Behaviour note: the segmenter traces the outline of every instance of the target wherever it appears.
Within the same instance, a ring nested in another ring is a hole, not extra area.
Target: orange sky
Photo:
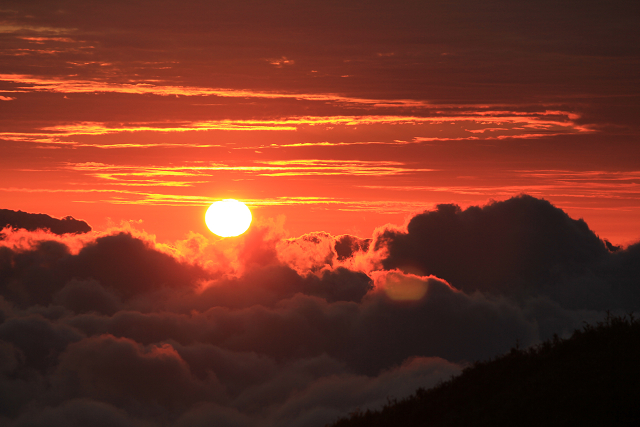
[[[352,0],[1,0],[0,5],[0,219],[0,260],[0,391],[0,425],[11,427],[28,425],[227,426],[264,427],[325,426],[350,413],[372,410],[447,381],[471,364],[570,335],[574,331],[619,323],[616,316],[640,311],[640,3],[636,0]],[[205,213],[211,202],[231,198],[244,201],[253,211],[254,224],[240,237],[219,238],[205,227]],[[11,211],[84,219],[94,230],[86,233],[86,224]]]
[[[128,220],[164,241],[174,241],[193,231],[205,234],[204,213],[210,202],[228,197],[245,201],[259,220],[281,220],[292,237],[312,230],[369,237],[373,229],[388,222],[402,224],[410,215],[446,202],[467,206],[525,193],[549,200],[575,218],[583,218],[596,233],[618,245],[640,240],[639,66],[637,8],[628,1],[606,7],[580,4],[579,14],[569,3],[549,8],[468,1],[459,3],[375,2],[365,5],[305,1],[280,6],[265,2],[194,2],[186,6],[155,8],[154,3],[50,2],[5,1],[0,16],[0,208],[82,218],[98,230]]]

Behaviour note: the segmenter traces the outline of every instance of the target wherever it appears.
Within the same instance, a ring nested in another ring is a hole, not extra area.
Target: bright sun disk
[[[208,228],[215,234],[222,237],[228,237],[237,236],[245,232],[249,227],[252,220],[252,216],[248,207],[242,202],[232,199],[225,199],[225,200],[214,202],[208,209],[205,215],[205,222]]]

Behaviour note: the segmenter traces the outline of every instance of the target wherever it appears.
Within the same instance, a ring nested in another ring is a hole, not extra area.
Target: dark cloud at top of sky
[[[117,425],[145,426],[166,425],[322,426],[357,408],[381,406],[388,396],[404,397],[419,387],[428,387],[460,371],[464,363],[505,352],[518,341],[525,347],[557,333],[562,335],[604,316],[606,310],[638,310],[639,244],[611,253],[583,222],[574,220],[544,200],[524,196],[463,211],[450,204],[412,218],[405,233],[382,226],[369,243],[361,238],[315,233],[288,240],[278,240],[272,229],[258,227],[243,237],[209,243],[200,238],[170,247],[156,244],[150,238],[128,231],[108,234],[56,236],[52,234],[11,231],[0,247],[0,403],[0,422],[8,426],[51,425],[67,418],[69,426],[91,421],[95,412]]]
[[[539,0],[526,3],[515,3],[503,0],[485,2],[481,5],[472,1],[401,1],[391,4],[382,0],[352,2],[347,4],[337,1],[318,2],[313,0],[292,2],[248,1],[167,1],[160,7],[153,7],[147,2],[114,2],[111,7],[105,7],[98,1],[17,2],[7,1],[3,12],[5,17],[33,25],[57,25],[62,27],[104,30],[119,28],[137,32],[170,31],[194,33],[243,31],[250,28],[257,32],[265,28],[285,30],[314,29],[326,29],[316,37],[328,39],[349,33],[352,37],[365,30],[375,35],[375,29],[383,30],[376,36],[380,40],[392,40],[400,35],[428,35],[440,41],[447,39],[471,39],[472,30],[488,33],[483,24],[516,33],[535,34],[542,39],[552,40],[570,36],[575,43],[582,43],[579,39],[580,34],[596,39],[608,36],[607,29],[618,28],[617,37],[633,37],[630,26],[640,10],[635,2],[624,0],[614,1],[606,5],[596,1],[570,1],[559,4],[548,0]],[[446,25],[453,25],[458,31],[445,32]],[[370,37],[366,33],[359,37]]]
[[[490,100],[515,101],[514,96],[552,96],[578,90],[581,94],[600,93],[627,95],[629,85],[634,85],[639,42],[636,29],[639,16],[638,3],[626,0],[605,3],[594,1],[553,2],[542,0],[532,2],[418,1],[319,2],[310,0],[301,2],[241,1],[236,2],[216,1],[163,2],[162,6],[146,2],[119,2],[106,7],[100,1],[30,2],[6,2],[1,15],[7,23],[23,28],[19,34],[29,36],[45,28],[62,31],[62,36],[86,42],[85,48],[64,55],[64,65],[51,55],[31,64],[29,57],[9,58],[6,72],[41,74],[43,60],[52,66],[44,73],[58,73],[57,67],[75,62],[97,61],[105,66],[76,68],[77,75],[116,79],[115,69],[135,71],[138,77],[214,87],[237,87],[270,90],[275,83],[281,90],[302,91],[326,90],[361,96],[486,102]],[[288,58],[288,66],[273,66],[281,58]],[[509,84],[509,93],[497,87],[496,82]],[[343,79],[344,74],[358,79]]]
[[[55,234],[76,233],[86,233],[91,231],[92,229],[85,221],[77,220],[70,216],[60,219],[54,218],[45,214],[35,214],[19,211],[14,211],[6,209],[0,209],[0,229],[8,226],[16,229],[20,228],[32,231],[39,229],[46,229]],[[0,232],[0,238],[3,236]]]

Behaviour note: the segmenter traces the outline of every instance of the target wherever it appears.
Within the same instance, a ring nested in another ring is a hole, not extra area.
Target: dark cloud
[[[183,415],[175,424],[176,427],[207,427],[211,426],[230,427],[251,427],[256,425],[255,419],[248,416],[235,409],[213,403],[204,403],[194,407]]]
[[[400,366],[383,372],[377,377],[343,374],[326,377],[316,381],[309,387],[302,392],[291,396],[282,406],[275,415],[275,419],[282,423],[296,426],[313,425],[322,426],[335,420],[339,413],[348,411],[358,407],[363,401],[367,401],[370,405],[380,407],[396,396],[408,395],[410,389],[415,391],[417,384],[424,384],[430,387],[459,373],[460,366],[439,358],[413,358],[408,360]]]
[[[28,316],[8,319],[0,325],[0,340],[13,344],[23,357],[26,365],[37,370],[44,371],[57,364],[59,355],[69,343],[80,341],[83,337],[77,330],[62,324],[55,324],[40,316]]]
[[[423,213],[412,218],[408,224],[406,233],[391,230],[383,233],[377,242],[378,246],[386,244],[389,254],[383,262],[385,268],[414,269],[446,279],[455,286],[466,291],[490,291],[498,287],[504,292],[525,282],[544,282],[554,278],[556,268],[579,270],[599,260],[608,254],[604,245],[582,220],[573,220],[566,214],[546,201],[527,196],[521,196],[502,202],[498,202],[482,207],[471,207],[463,211],[456,205],[438,205],[436,210]]]
[[[566,335],[583,324],[603,318],[606,312],[639,309],[640,244],[612,252],[581,220],[574,220],[544,200],[525,196],[464,210],[452,204],[413,217],[405,231],[382,226],[370,240],[315,232],[295,239],[283,239],[271,228],[259,228],[245,236],[209,242],[195,235],[169,249],[136,232],[61,237],[50,234],[11,231],[0,247],[0,422],[8,426],[69,425],[178,426],[205,425],[238,426],[322,426],[358,408],[381,407],[388,397],[402,398],[420,387],[428,387],[459,372],[466,363],[508,351],[514,344],[531,345],[556,333]]]
[[[219,384],[214,374],[201,380],[192,376],[188,365],[170,344],[145,346],[126,338],[117,338],[108,334],[89,338],[70,345],[60,357],[58,366],[52,376],[52,387],[56,398],[63,400],[74,398],[87,398],[112,404],[132,412],[147,416],[167,417],[176,411],[182,411],[195,402],[214,400],[221,392]]]
[[[638,9],[633,1],[615,0],[604,7],[598,2],[512,2],[505,0],[480,3],[468,0],[453,2],[422,2],[407,0],[392,3],[378,0],[367,2],[264,2],[260,1],[164,2],[161,7],[120,2],[117,7],[106,9],[97,1],[69,1],[60,3],[8,1],[1,15],[6,21],[24,29],[18,35],[32,35],[35,27],[61,29],[66,36],[90,44],[91,51],[73,51],[62,55],[30,57],[7,57],[6,70],[20,74],[69,73],[68,66],[81,60],[107,64],[107,68],[78,66],[72,70],[84,77],[114,79],[108,72],[135,73],[136,78],[158,79],[214,87],[241,87],[268,90],[275,84],[286,90],[338,92],[370,97],[454,100],[465,102],[510,101],[573,93],[628,94],[628,85],[637,85],[634,73],[639,44],[637,31]],[[278,68],[268,61],[283,57],[294,60],[295,65]],[[593,97],[592,101],[600,106],[620,104]],[[172,63],[170,69],[157,69],[156,62]],[[13,42],[16,49],[29,44],[19,38]],[[357,76],[357,80],[340,78],[343,74]],[[311,70],[320,71],[315,78],[308,77]],[[499,83],[506,83],[510,90],[500,89]],[[42,71],[43,60],[49,67]]]
[[[37,243],[33,250],[22,251],[6,247],[0,248],[1,265],[0,276],[0,293],[13,302],[23,307],[38,304],[45,305],[49,303],[52,294],[63,286],[65,280],[61,277],[66,273],[60,272],[58,267],[70,254],[68,247],[62,243],[51,240],[45,240]]]
[[[337,254],[339,260],[343,260],[347,258],[351,258],[355,252],[360,251],[366,252],[368,250],[371,240],[372,239],[362,239],[355,236],[347,235],[343,235],[336,238],[335,246],[335,250]]]
[[[20,412],[24,405],[45,393],[45,381],[42,375],[32,367],[26,364],[24,353],[12,343],[0,339],[0,422],[5,419],[16,417]]]
[[[544,314],[546,322],[555,322],[553,332],[569,331],[586,319],[592,319],[595,315],[589,312],[572,313],[542,302],[525,309],[507,298],[489,297],[479,294],[470,295],[457,291],[437,278],[424,279],[393,272],[379,275],[376,280],[377,290],[372,291],[360,302],[329,302],[317,297],[300,294],[281,300],[272,306],[256,305],[238,310],[223,306],[213,307],[201,313],[182,314],[165,312],[145,313],[122,311],[110,316],[86,314],[67,320],[68,324],[88,335],[109,334],[128,338],[147,345],[159,342],[174,341],[184,346],[204,343],[238,352],[257,352],[281,362],[293,357],[316,357],[326,353],[345,362],[351,370],[372,375],[413,355],[446,357],[452,360],[471,360],[505,351],[518,339],[523,343],[534,343],[539,337],[537,318]],[[398,293],[388,292],[391,286],[423,286],[426,293],[416,301],[394,299]]]
[[[71,272],[71,277],[96,279],[104,286],[114,289],[119,294],[126,298],[160,288],[180,288],[193,282],[198,276],[205,277],[206,273],[197,267],[178,262],[172,256],[152,249],[149,244],[126,233],[122,233],[115,235],[107,236],[96,239],[95,243],[85,246],[76,256],[70,257],[62,268],[66,271]]]
[[[0,247],[0,294],[22,307],[38,304],[49,305],[54,297],[63,305],[71,304],[71,309],[78,311],[101,310],[112,310],[117,304],[118,298],[129,299],[143,293],[169,288],[180,289],[186,286],[192,286],[197,277],[209,277],[200,267],[180,262],[170,255],[151,248],[148,242],[138,239],[127,233],[119,233],[98,238],[86,245],[76,254],[72,254],[64,243],[51,240],[40,241],[30,250],[22,250]],[[104,289],[100,290],[90,283],[91,279],[97,281]],[[77,282],[67,284],[72,280],[86,281],[83,285]],[[78,298],[78,293],[84,293],[84,297]]]
[[[187,295],[182,308],[189,310],[195,307],[204,311],[213,306],[222,306],[232,308],[250,307],[258,304],[271,307],[284,299],[290,298],[297,294],[304,294],[319,297],[330,302],[341,301],[360,301],[372,287],[371,279],[365,273],[352,271],[343,267],[322,270],[318,275],[310,273],[301,276],[289,266],[277,265],[256,267],[247,271],[242,277],[233,277],[207,282],[204,290],[192,299]]]
[[[118,311],[122,306],[120,299],[97,281],[92,279],[82,281],[74,279],[70,281],[61,289],[52,296],[52,304],[60,305],[76,313],[90,312],[94,311],[102,314],[111,315]]]
[[[308,275],[304,289],[304,293],[320,297],[329,302],[344,301],[349,301],[360,302],[367,293],[373,289],[372,281],[365,273],[359,272],[355,272],[343,267],[338,267],[333,270],[323,270],[319,282],[316,275]]]
[[[437,209],[413,217],[408,224],[406,232],[391,230],[383,231],[375,243],[377,249],[385,249],[389,253],[381,263],[388,269],[396,268],[420,274],[433,274],[448,281],[454,286],[467,292],[479,291],[509,295],[536,294],[547,295],[567,306],[600,309],[619,307],[631,309],[640,303],[633,286],[620,284],[627,277],[636,277],[637,271],[631,259],[638,260],[633,245],[628,250],[612,254],[603,241],[591,231],[583,220],[575,220],[546,201],[524,195],[501,202],[495,202],[483,207],[470,207],[463,211],[456,205],[438,205]]]
[[[35,214],[19,211],[15,211],[4,209],[0,209],[0,228],[9,227],[16,229],[25,229],[31,231],[42,229],[50,230],[53,234],[80,233],[86,233],[91,231],[92,229],[85,221],[77,220],[70,216],[65,217],[61,219],[54,218],[45,214]],[[0,232],[0,239],[3,236]]]
[[[36,412],[30,413],[26,413],[21,416],[10,425],[13,427],[45,427],[50,426],[73,427],[83,427],[89,425],[99,427],[151,427],[151,424],[132,419],[126,412],[111,405],[101,402],[93,401],[89,399],[75,399],[64,402],[62,405],[55,407],[46,407]]]

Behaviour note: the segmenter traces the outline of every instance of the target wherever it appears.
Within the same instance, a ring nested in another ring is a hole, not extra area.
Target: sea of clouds
[[[124,225],[105,232],[57,235],[45,232],[4,228],[0,242],[0,424],[11,426],[323,426],[355,410],[380,407],[390,398],[401,398],[450,378],[474,360],[492,358],[516,345],[529,346],[557,334],[564,337],[584,324],[602,319],[607,312],[624,313],[640,309],[640,244],[618,249],[594,234],[583,220],[575,220],[546,201],[525,195],[464,210],[454,205],[439,205],[436,210],[414,216],[404,227],[382,226],[368,239],[348,235],[334,236],[322,232],[286,239],[277,223],[256,224],[242,237],[214,241],[194,233],[172,245],[156,243],[153,237]]]

